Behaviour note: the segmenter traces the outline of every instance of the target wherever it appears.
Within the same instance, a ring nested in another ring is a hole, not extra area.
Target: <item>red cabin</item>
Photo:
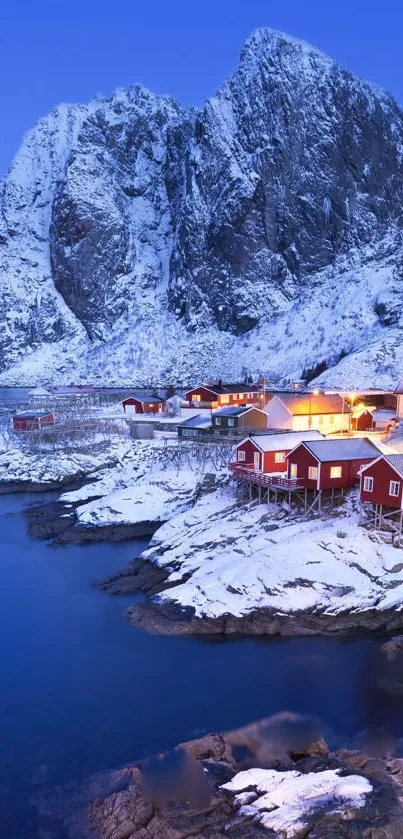
[[[147,397],[133,397],[131,396],[122,401],[123,408],[125,413],[146,414],[155,414],[163,412],[165,404],[165,400],[160,397],[149,396]]]
[[[235,449],[236,465],[240,467],[248,467],[257,471],[265,473],[286,472],[287,468],[286,455],[298,444],[303,440],[324,440],[323,435],[316,431],[306,431],[304,432],[274,433],[265,435],[251,435],[239,443]]]
[[[303,481],[303,486],[309,489],[325,490],[330,489],[346,489],[352,487],[356,484],[362,466],[372,462],[379,452],[378,448],[366,438],[350,438],[346,439],[327,439],[319,441],[305,441],[296,446],[286,457],[288,465],[288,478],[297,478]]]
[[[388,455],[382,454],[361,470],[360,483],[360,500],[371,503],[375,505],[382,505],[386,507],[391,507],[399,509],[403,509],[403,454],[393,455]]]
[[[55,418],[53,413],[37,411],[32,410],[17,414],[13,418],[13,429],[17,431],[27,431],[36,430],[54,424]]]

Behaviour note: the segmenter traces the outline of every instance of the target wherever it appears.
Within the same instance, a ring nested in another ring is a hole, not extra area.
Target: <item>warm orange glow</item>
[[[318,395],[320,391],[317,389],[316,388],[313,392],[313,395]]]

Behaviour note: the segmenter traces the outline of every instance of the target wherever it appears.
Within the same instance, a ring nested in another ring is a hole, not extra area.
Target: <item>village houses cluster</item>
[[[204,383],[180,394],[169,388],[165,398],[157,393],[122,396],[123,414],[133,437],[147,438],[162,430],[168,436],[177,436],[181,445],[199,442],[213,443],[225,439],[232,445],[233,455],[228,467],[232,476],[246,491],[251,499],[295,502],[306,511],[321,510],[324,503],[332,504],[351,488],[358,487],[362,504],[372,507],[374,527],[381,527],[387,519],[391,528],[399,515],[399,533],[402,529],[403,509],[403,442],[403,382],[394,390],[372,390],[351,392],[311,389],[300,382],[282,390],[270,386],[263,378],[256,383]],[[13,428],[17,433],[48,428],[56,423],[55,414],[49,407],[50,392],[38,387],[34,392],[37,408],[20,412],[13,417]],[[58,388],[57,396],[81,397],[98,393],[95,387],[90,385],[73,388]]]

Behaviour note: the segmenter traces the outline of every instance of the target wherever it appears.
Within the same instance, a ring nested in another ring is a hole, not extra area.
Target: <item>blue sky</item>
[[[140,82],[160,93],[169,93],[184,104],[201,104],[219,85],[235,66],[242,43],[255,28],[265,25],[282,30],[312,43],[361,76],[386,88],[403,104],[402,42],[403,36],[403,5],[400,0],[387,0],[383,3],[359,0],[244,0],[107,0],[14,0],[1,3],[0,32],[0,112],[1,116],[0,179],[5,172],[25,131],[60,102],[86,102],[97,93],[108,94],[118,87]]]

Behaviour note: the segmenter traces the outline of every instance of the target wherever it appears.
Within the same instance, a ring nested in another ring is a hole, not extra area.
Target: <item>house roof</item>
[[[233,393],[258,393],[262,392],[262,387],[255,385],[251,385],[243,383],[204,383],[191,389],[186,392],[190,393],[200,388],[204,388],[217,395],[223,395]]]
[[[15,415],[14,414],[14,418],[22,419],[39,418],[45,417],[50,415],[53,413],[50,411],[40,411],[30,410],[28,411],[22,412]]]
[[[349,402],[338,394],[326,394],[322,393],[316,394],[302,393],[283,393],[275,394],[286,406],[292,415],[328,414],[349,413]]]
[[[180,423],[180,428],[184,427],[201,428],[205,429],[206,428],[212,427],[212,422],[210,416],[203,416],[202,414],[198,414]]]
[[[130,400],[134,400],[142,404],[147,403],[163,403],[166,401],[162,397],[158,396],[147,396],[143,397],[137,396],[129,396],[122,400],[122,404]]]
[[[251,405],[247,406],[229,406],[218,409],[213,412],[213,417],[238,416],[243,414],[251,410],[255,411],[259,409]],[[264,410],[259,412],[264,414]]]
[[[375,421],[384,421],[386,422],[396,417],[396,410],[384,409],[380,408],[375,410],[374,410],[372,415]]]
[[[353,460],[367,459],[371,458],[374,459],[378,456],[380,451],[376,445],[366,438],[358,438],[338,439],[332,440],[326,439],[319,441],[304,441],[303,444],[314,456],[320,462],[327,462]]]
[[[403,380],[401,380],[395,390],[394,393],[399,394],[403,394]]]
[[[382,456],[392,465],[392,466],[399,475],[403,478],[403,454],[386,454]]]
[[[375,410],[375,406],[371,406],[361,405],[353,409],[351,414],[353,418],[358,418],[367,412],[373,415],[373,414]]]
[[[324,436],[318,431],[292,432],[276,433],[260,435],[250,435],[239,443],[237,448],[248,439],[258,448],[263,452],[280,451],[286,451],[290,450],[305,440],[324,440]]]

